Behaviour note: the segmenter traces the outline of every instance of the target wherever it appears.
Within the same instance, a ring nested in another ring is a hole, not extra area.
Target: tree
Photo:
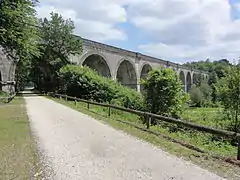
[[[238,131],[239,123],[238,118],[239,120],[240,110],[240,64],[236,65],[238,66],[233,66],[228,68],[228,71],[223,75],[225,75],[217,84],[216,89],[217,87],[218,96],[220,99],[226,110],[230,111],[232,115],[232,119],[235,121],[234,124],[234,131],[236,132]]]
[[[200,86],[199,85],[200,90],[203,94],[204,98],[204,105],[207,106],[207,102],[208,103],[212,101],[212,96],[211,98],[212,92],[213,91],[211,87],[212,86],[209,86],[206,80],[202,80],[204,81],[201,81]]]
[[[37,56],[39,53],[36,43],[38,39],[37,27],[36,26],[37,20],[35,14],[35,9],[34,9],[36,1],[32,0],[17,0],[13,1],[9,0],[1,0],[0,3],[0,47],[2,47],[5,53],[13,59],[21,59],[32,54]]]
[[[199,107],[201,107],[203,103],[204,99],[204,97],[203,93],[200,89],[200,88],[194,85],[190,90],[189,93],[191,101],[192,106]]]
[[[82,52],[82,45],[80,39],[77,39],[73,34],[74,27],[74,23],[70,19],[64,20],[61,15],[55,13],[51,13],[50,21],[46,18],[40,20],[40,28],[39,28],[41,40],[38,45],[41,53],[40,57],[37,57],[33,62],[33,70],[31,73],[33,80],[39,89],[52,90],[56,90],[58,83],[58,72],[60,68],[69,63],[69,56],[79,54]]]
[[[209,73],[208,84],[210,87],[209,89],[206,84],[204,85],[206,90],[208,89],[209,93],[211,93],[211,97],[207,97],[208,99],[208,104],[211,103],[212,105],[216,103],[217,103],[216,87],[215,85],[219,79],[223,78],[225,76],[225,72],[229,67],[234,66],[226,59],[220,59],[222,60],[212,62],[208,60],[204,61],[194,62],[189,62],[185,64],[183,65],[185,65],[192,68],[201,70],[206,71]],[[200,83],[203,80],[199,81],[198,80],[197,86],[201,86]],[[206,97],[204,99],[205,103],[206,101]],[[206,106],[206,103],[205,104]]]
[[[184,65],[191,68],[198,69],[204,71],[206,71],[210,73],[210,75],[209,82],[213,81],[215,80],[210,78],[215,77],[213,76],[217,75],[217,78],[222,78],[224,76],[224,72],[229,66],[233,66],[232,65],[227,59],[222,59],[218,61],[210,62],[209,60],[196,62],[188,62],[185,64]]]
[[[146,110],[152,113],[169,116],[173,116],[177,117],[182,108],[182,106],[187,99],[182,89],[182,85],[176,73],[171,69],[166,69],[156,70],[150,71],[146,79],[142,81],[143,89],[144,89],[143,93],[145,98],[145,102]]]
[[[31,60],[29,59],[23,59],[25,60],[21,60],[17,62],[17,64],[15,72],[15,82],[16,80],[15,90],[18,92],[24,90],[26,83],[27,83],[30,81],[30,77],[29,74],[31,70]]]
[[[55,60],[59,58],[63,61],[68,62],[69,55],[74,55],[78,54],[82,52],[82,45],[79,38],[78,40],[73,34],[74,29],[75,29],[74,23],[71,19],[64,20],[61,15],[52,12],[51,14],[51,18],[50,20],[46,19],[48,18],[40,19],[40,28],[41,38],[42,40],[40,44],[41,50],[42,52],[47,53],[42,56],[45,57],[50,57],[51,60]]]
[[[213,91],[211,87],[212,86],[209,86],[206,80],[200,80],[200,82],[199,83],[194,85],[190,90],[189,93],[191,101],[192,104],[190,105],[197,107],[208,106],[212,105],[212,96],[211,98],[212,92]]]

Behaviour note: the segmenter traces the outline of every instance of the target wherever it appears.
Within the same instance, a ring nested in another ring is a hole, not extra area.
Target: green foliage
[[[191,101],[191,105],[197,107],[201,107],[203,103],[204,99],[204,96],[202,92],[199,87],[198,87],[194,85],[190,90],[189,92]]]
[[[184,104],[187,100],[187,96],[183,92],[181,83],[176,73],[171,69],[165,68],[167,69],[156,70],[150,71],[147,77],[147,78],[142,81],[142,83],[144,90],[144,94],[146,107],[147,111],[151,112],[152,113],[170,116],[178,116],[178,115],[181,111]]]
[[[209,72],[209,76],[207,84],[211,87],[211,97],[206,100],[207,104],[205,102],[205,105],[216,106],[213,104],[217,104],[217,91],[215,85],[219,79],[223,78],[225,75],[225,71],[227,71],[228,67],[230,67],[234,65],[230,64],[228,60],[224,59],[221,60],[212,62],[208,60],[204,61],[194,62],[189,62],[185,64],[187,66],[192,68],[201,70]],[[201,77],[200,79],[198,78],[196,85],[199,86],[200,86],[200,82],[202,81]]]
[[[97,72],[87,67],[78,66],[74,65],[68,65],[60,69],[60,74],[61,84],[59,89],[61,93],[65,93],[71,96],[75,96],[83,99],[92,100],[99,102],[111,103],[122,106],[128,108],[141,110],[143,105],[143,100],[142,95],[134,90],[128,88],[121,85],[110,79],[99,76]]]
[[[210,98],[212,91],[211,87],[208,85],[206,81],[201,81],[200,86],[201,87],[199,87],[205,98],[205,99]]]
[[[235,120],[235,131],[238,131],[239,127],[240,126],[238,121],[240,113],[240,65],[236,66],[234,66],[228,69],[227,74],[226,72],[225,77],[220,80],[216,86],[218,94],[218,96],[223,105],[224,105],[225,109],[231,112],[232,119]]]
[[[193,85],[189,92],[191,101],[191,106],[198,107],[203,107],[201,106],[207,107],[211,107],[213,106],[212,99],[211,94],[212,96],[212,90],[211,86],[209,86],[207,82],[202,80],[203,81],[200,81],[198,85]]]
[[[19,59],[31,55],[38,55],[39,51],[37,47],[36,42],[38,39],[38,32],[36,26],[37,20],[35,14],[35,9],[34,9],[36,1],[28,0],[19,0],[15,1],[5,0],[0,2],[0,45],[8,55],[12,57],[14,60]]]
[[[16,67],[15,74],[15,82],[16,80],[15,90],[18,92],[24,90],[26,83],[30,81],[29,75],[31,68],[31,61],[28,59],[24,59],[26,60],[20,61],[18,62]]]
[[[40,30],[39,28],[41,38],[40,45],[42,56],[47,58],[50,63],[54,65],[58,64],[59,63],[54,61],[59,58],[64,62],[64,61],[68,63],[68,59],[69,55],[73,55],[80,54],[82,51],[82,45],[79,39],[75,39],[77,38],[73,35],[73,32],[75,28],[74,23],[72,20],[68,19],[64,20],[62,16],[56,13],[51,13],[51,18],[50,20],[46,19],[48,18],[40,19]]]
[[[210,72],[210,76],[211,76],[212,72],[214,77],[214,74],[217,75],[218,79],[219,78],[225,77],[224,76],[225,69],[226,71],[228,67],[231,66],[231,65],[228,60],[224,59],[221,60],[212,62],[208,60],[204,61],[192,62],[188,62],[185,64],[184,65],[192,68],[201,70]],[[211,77],[210,77],[210,81],[212,80]]]
[[[10,59],[17,65],[16,72],[16,78],[17,86],[16,88],[18,91],[21,86],[22,87],[27,77],[29,70],[26,64],[30,64],[30,59],[34,56],[38,57],[40,52],[37,43],[39,40],[39,35],[37,27],[37,20],[35,10],[35,4],[38,2],[34,0],[19,0],[15,1],[5,0],[0,2],[0,46]]]
[[[35,59],[33,63],[33,69],[31,75],[33,81],[38,89],[41,90],[54,91],[58,86],[58,73],[61,67],[69,63],[69,56],[79,54],[82,52],[82,45],[80,40],[76,38],[73,34],[74,28],[74,23],[70,19],[64,20],[61,15],[55,13],[51,13],[51,19],[49,20],[45,18],[40,20],[40,27],[39,31],[40,33],[41,41],[39,41],[38,46],[41,52],[41,56]]]

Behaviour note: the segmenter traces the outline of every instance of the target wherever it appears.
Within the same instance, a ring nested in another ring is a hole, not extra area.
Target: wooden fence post
[[[111,108],[112,107],[108,106],[108,116],[112,115],[111,114]]]
[[[77,105],[77,101],[75,96],[75,107]]]
[[[150,119],[149,115],[145,114],[144,117],[147,124],[147,129],[151,128],[150,127],[150,123],[151,119],[150,121],[151,117]]]

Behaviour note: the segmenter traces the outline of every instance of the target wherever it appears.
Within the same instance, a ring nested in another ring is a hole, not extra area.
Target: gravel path
[[[218,176],[181,159],[175,157],[147,143],[125,134],[110,127],[88,116],[43,97],[25,97],[32,130],[37,140],[39,148],[45,162],[52,170],[47,179],[78,180],[171,180],[218,180],[223,179]]]

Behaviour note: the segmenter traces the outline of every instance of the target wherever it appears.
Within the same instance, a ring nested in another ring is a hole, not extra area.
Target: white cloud
[[[144,39],[148,39],[148,43],[139,45],[138,48],[144,53],[170,60],[181,62],[192,60],[200,60],[208,58],[213,59],[227,58],[231,59],[236,58],[240,55],[240,20],[232,20],[232,8],[238,9],[240,14],[240,3],[233,5],[227,0],[91,0],[85,1],[69,0],[65,1],[61,0],[41,0],[41,4],[37,7],[37,11],[40,17],[49,16],[49,13],[53,11],[61,13],[64,18],[70,18],[74,20],[76,27],[76,33],[84,37],[99,41],[118,40],[125,40],[129,39],[124,29],[117,28],[119,23],[132,24],[138,28]],[[137,47],[131,47],[134,49]]]
[[[142,0],[144,1],[132,3],[127,10],[132,23],[137,27],[145,30],[146,34],[150,37],[150,44],[140,45],[139,49],[149,54],[168,59],[174,59],[179,61],[194,60],[200,60],[209,57],[212,59],[227,58],[236,58],[240,53],[240,49],[238,49],[240,41],[240,21],[231,19],[231,6],[227,0]]]
[[[115,26],[116,24],[126,22],[127,18],[126,11],[122,6],[121,3],[116,2],[107,0],[84,1],[80,2],[75,0],[61,1],[63,0],[56,0],[52,1],[48,0],[43,0],[36,9],[39,17],[49,17],[49,12],[57,12],[61,14],[65,19],[70,18],[74,21],[76,27],[76,31],[75,33],[86,38],[88,38],[100,41],[115,40],[126,40],[127,36],[124,31],[116,28]]]

